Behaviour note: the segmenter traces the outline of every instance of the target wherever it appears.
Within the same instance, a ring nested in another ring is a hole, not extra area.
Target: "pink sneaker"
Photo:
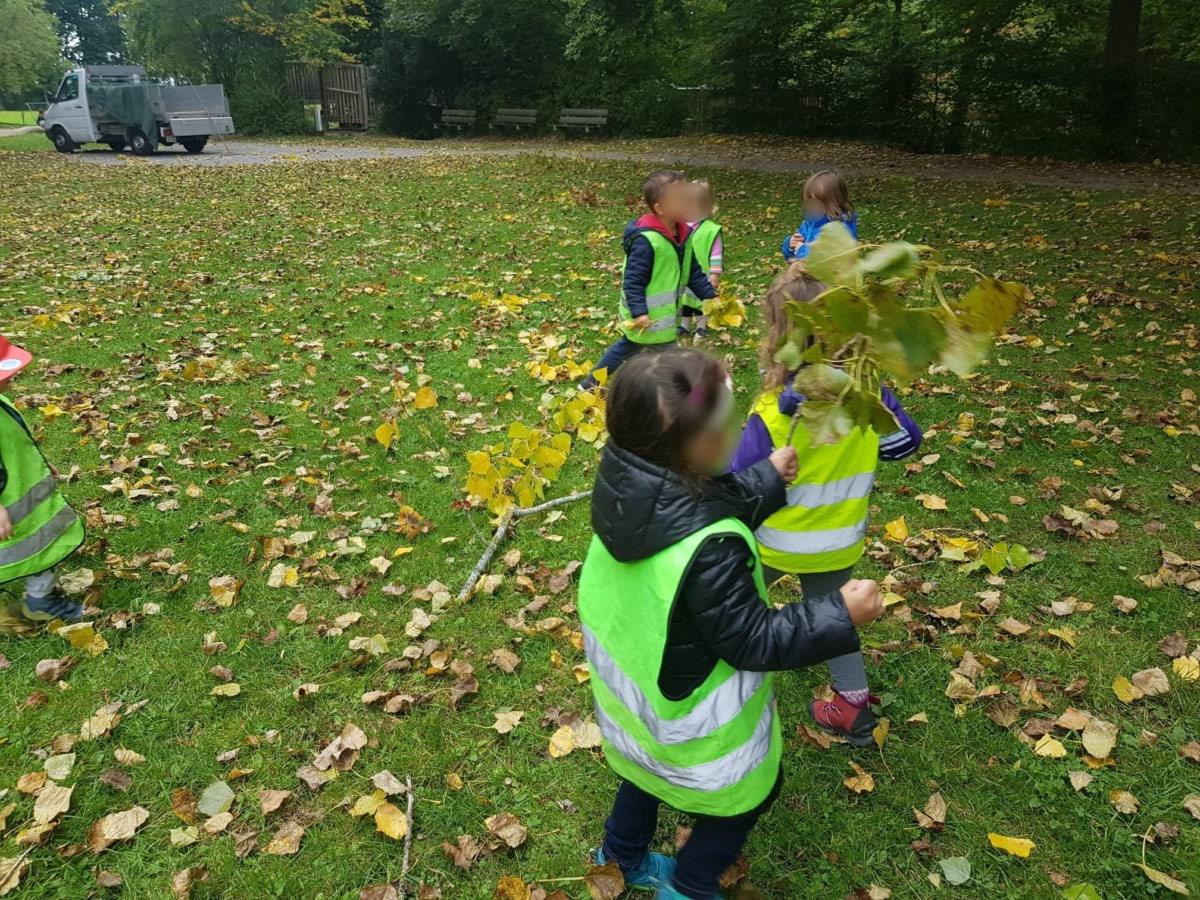
[[[855,747],[868,747],[873,741],[873,730],[878,722],[870,706],[879,701],[876,697],[870,696],[867,703],[860,707],[852,704],[840,694],[835,692],[832,701],[815,700],[810,703],[810,712],[817,725],[824,730],[844,737]]]

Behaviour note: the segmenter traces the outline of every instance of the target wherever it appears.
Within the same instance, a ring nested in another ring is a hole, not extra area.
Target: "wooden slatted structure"
[[[337,123],[341,128],[366,130],[374,123],[374,106],[370,91],[370,84],[373,74],[372,67],[357,64],[333,63],[320,68],[297,63],[287,65],[286,78],[288,93],[306,103],[321,105],[324,119],[328,123]]]
[[[495,113],[491,126],[492,128],[507,127],[517,130],[524,128],[532,128],[537,124],[538,110],[533,108],[498,108]]]
[[[442,130],[457,129],[460,133],[474,128],[477,120],[477,109],[459,109],[447,108],[442,110],[441,121],[434,126]]]
[[[568,130],[581,130],[586,133],[607,126],[608,110],[597,108],[563,108],[560,112],[559,123],[553,127]]]

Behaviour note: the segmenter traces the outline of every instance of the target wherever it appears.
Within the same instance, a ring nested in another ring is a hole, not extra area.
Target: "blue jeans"
[[[759,817],[769,809],[781,789],[782,771],[771,792],[758,808],[732,817],[697,816],[691,835],[683,848],[678,851],[674,883],[675,889],[690,897],[703,898],[717,897],[720,893],[719,880],[724,871],[737,860],[752,829]],[[636,867],[644,858],[655,835],[659,807],[663,801],[628,782],[622,781],[611,813],[606,823],[606,834],[603,846],[605,858],[616,861],[624,872]]]
[[[614,375],[618,367],[624,362],[648,346],[632,341],[622,334],[604,353],[592,371],[583,381],[580,386],[585,389],[590,389],[596,386],[595,372],[606,368],[609,379]]]

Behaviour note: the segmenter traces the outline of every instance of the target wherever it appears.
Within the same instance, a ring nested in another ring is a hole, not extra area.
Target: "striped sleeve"
[[[884,461],[897,461],[912,455],[920,448],[923,436],[920,427],[904,409],[895,394],[885,386],[882,391],[882,400],[900,423],[901,428],[890,434],[881,436],[879,451],[879,458]]]
[[[712,274],[720,274],[723,270],[723,238],[719,232],[713,242],[710,253],[709,266],[709,272]]]

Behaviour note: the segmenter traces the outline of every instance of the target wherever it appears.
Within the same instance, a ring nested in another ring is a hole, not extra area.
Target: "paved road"
[[[204,153],[195,156],[173,146],[145,159],[91,147],[75,155],[76,159],[97,164],[138,164],[202,166],[255,165],[298,162],[479,156],[514,156],[528,153],[553,157],[695,167],[728,168],[802,176],[832,164],[828,158],[773,158],[750,155],[728,156],[704,152],[689,153],[667,148],[649,151],[626,149],[606,150],[560,147],[536,141],[526,145],[497,145],[481,142],[410,144],[389,147],[386,143],[287,142],[234,139],[211,141]],[[865,158],[859,163],[842,159],[835,166],[849,176],[897,176],[931,180],[1025,184],[1072,189],[1138,191],[1159,190],[1200,195],[1200,180],[1188,170],[1165,168],[1157,172],[1149,167],[1087,166],[1060,163],[966,157],[912,155],[885,162]]]

